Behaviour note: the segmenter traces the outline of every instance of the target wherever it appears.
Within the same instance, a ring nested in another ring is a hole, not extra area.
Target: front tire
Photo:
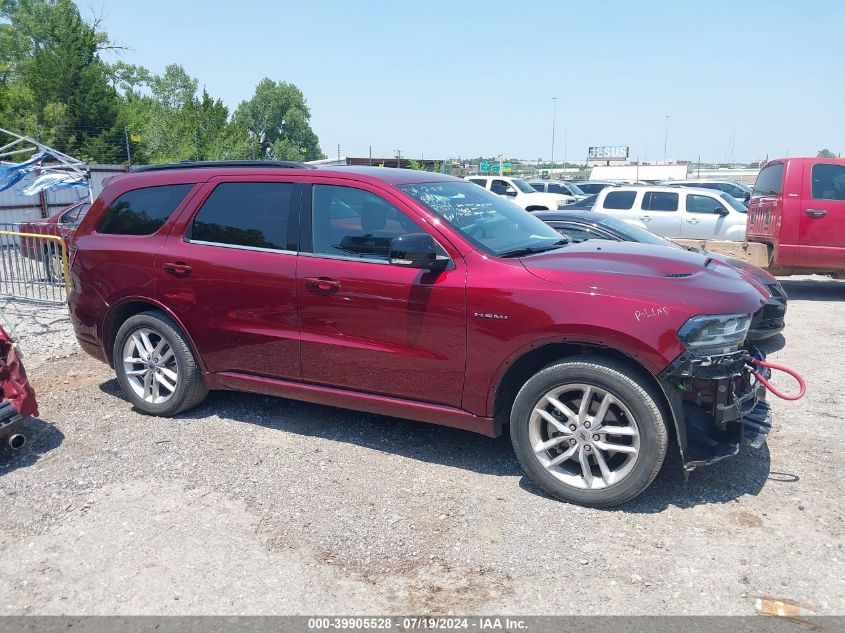
[[[184,333],[174,320],[162,312],[148,311],[131,317],[124,322],[117,333],[113,349],[113,362],[122,391],[137,409],[148,414],[166,417],[172,416],[194,407],[204,399],[208,392],[203,380],[201,371]]]
[[[511,414],[510,433],[515,452],[525,472],[541,488],[558,499],[585,506],[608,507],[621,504],[637,496],[651,484],[660,469],[667,450],[668,437],[666,425],[651,386],[635,371],[615,360],[582,355],[547,366],[527,381],[516,397]]]

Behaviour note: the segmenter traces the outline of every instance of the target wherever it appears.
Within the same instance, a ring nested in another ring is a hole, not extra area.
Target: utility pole
[[[499,176],[503,176],[503,155],[500,154],[498,157],[499,171]]]
[[[369,149],[369,166],[372,166],[372,147],[370,144]]]
[[[552,97],[553,105],[552,135],[551,140],[551,155],[552,171],[554,168],[554,154],[555,138],[556,116],[556,97]]]
[[[663,162],[665,166],[667,163],[667,155],[668,139],[668,135],[669,115],[667,114],[665,118],[665,125],[664,148],[664,160]]]
[[[401,149],[397,148],[393,150],[396,152],[397,162],[397,168],[401,167]]]
[[[337,146],[337,160],[339,164],[340,162],[340,154],[341,148],[339,143]]]
[[[127,156],[128,165],[130,168],[132,164],[131,161],[131,155],[129,137],[128,132],[128,128],[125,127],[124,130],[125,141]]]

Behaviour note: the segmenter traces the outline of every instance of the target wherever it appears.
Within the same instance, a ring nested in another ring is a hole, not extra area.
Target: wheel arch
[[[203,359],[197,352],[196,346],[188,330],[177,316],[168,308],[159,302],[146,297],[128,297],[112,305],[104,318],[103,327],[103,346],[108,363],[113,369],[113,352],[115,340],[119,329],[126,320],[138,314],[149,311],[158,311],[162,312],[175,321],[184,334],[194,356],[202,371],[206,371]]]
[[[550,364],[570,357],[583,355],[614,359],[623,364],[640,377],[654,395],[669,430],[673,434],[678,432],[676,415],[669,396],[655,374],[642,362],[629,353],[594,342],[584,342],[563,340],[545,342],[526,351],[507,364],[500,374],[491,395],[492,401],[490,405],[496,428],[500,429],[509,423],[511,407],[519,390],[531,376]]]

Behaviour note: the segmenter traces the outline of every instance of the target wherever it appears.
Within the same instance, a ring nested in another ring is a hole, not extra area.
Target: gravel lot
[[[791,365],[807,378],[809,395],[797,403],[772,400],[776,428],[765,447],[692,474],[686,484],[674,451],[654,485],[638,499],[614,511],[582,509],[546,498],[522,474],[506,438],[493,439],[419,423],[246,394],[215,393],[199,408],[173,421],[139,415],[122,398],[111,370],[78,351],[63,309],[0,301],[0,307],[16,326],[30,376],[38,392],[41,418],[28,423],[30,442],[21,452],[0,454],[0,614],[483,613],[554,614],[753,614],[756,594],[795,600],[822,614],[845,614],[845,534],[842,361],[845,350],[845,283],[812,276],[783,281],[791,297],[786,332],[767,343],[771,359]]]

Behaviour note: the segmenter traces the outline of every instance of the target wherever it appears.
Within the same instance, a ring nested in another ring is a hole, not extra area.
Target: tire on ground
[[[510,431],[514,450],[525,472],[543,490],[561,500],[581,505],[595,507],[608,507],[621,504],[637,496],[649,486],[659,472],[666,453],[668,440],[667,427],[658,404],[658,397],[640,373],[624,363],[611,359],[592,356],[579,356],[560,361],[544,368],[527,381],[516,396],[511,412]],[[640,448],[636,463],[628,475],[618,482],[601,489],[583,489],[568,485],[552,475],[538,460],[529,441],[529,421],[533,410],[543,396],[557,386],[573,383],[592,385],[610,392],[624,403],[635,418],[640,436]]]
[[[201,370],[196,360],[186,337],[177,323],[168,315],[160,311],[147,311],[133,316],[126,320],[118,330],[113,347],[112,356],[117,378],[123,392],[136,409],[148,414],[165,417],[173,416],[196,406],[206,398],[208,391],[203,379]],[[146,327],[157,332],[168,342],[175,355],[179,379],[174,393],[165,403],[155,404],[140,399],[130,386],[124,370],[123,349],[128,337],[140,327]]]

